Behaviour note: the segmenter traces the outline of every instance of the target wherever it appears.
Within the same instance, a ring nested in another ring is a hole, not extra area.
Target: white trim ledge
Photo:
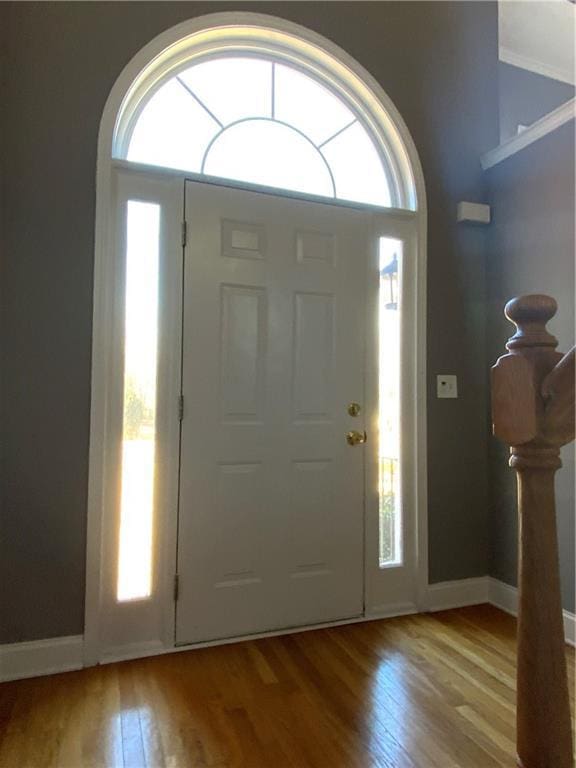
[[[42,640],[0,645],[0,682],[54,674],[83,669],[83,635],[46,639]]]
[[[576,99],[572,99],[559,107],[532,124],[521,133],[488,152],[481,157],[481,165],[484,172],[520,151],[575,118],[576,114],[575,108],[576,104]]]

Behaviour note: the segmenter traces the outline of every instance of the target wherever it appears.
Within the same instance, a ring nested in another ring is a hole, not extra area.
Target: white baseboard
[[[438,583],[428,586],[428,610],[434,612],[484,603],[489,603],[512,615],[517,616],[518,596],[517,588],[489,576]],[[572,646],[576,645],[576,615],[564,609],[563,613],[565,641]]]
[[[517,615],[518,599],[518,592],[517,588],[488,576],[489,586],[489,602],[504,611],[515,616]],[[564,609],[563,617],[565,641],[572,646],[576,646],[576,615]]]
[[[76,670],[83,668],[83,635],[0,645],[0,682],[47,675]],[[246,640],[289,634],[416,613],[417,609],[413,603],[399,603],[382,606],[374,606],[366,615],[338,621],[285,629],[246,636],[173,647],[167,647],[158,641],[135,643],[109,650],[102,659],[101,663],[109,663],[171,653],[238,642]]]
[[[488,577],[489,603],[514,616],[517,616],[518,596],[518,592],[517,588],[492,577]]]
[[[489,602],[489,587],[488,576],[450,581],[429,585],[427,599],[428,610],[434,612]]]
[[[47,639],[43,640],[0,645],[0,682],[53,674],[80,669],[83,667],[83,635]]]
[[[0,645],[0,682],[53,674],[81,669],[83,665],[83,637],[79,635],[37,641]],[[489,603],[513,615],[517,614],[518,589],[491,577],[481,577],[433,584],[428,587],[427,602],[429,611],[439,611],[485,603]],[[196,647],[203,647],[259,637],[287,634],[286,630],[254,636],[199,644],[195,646],[182,646],[169,649],[148,644],[138,644],[133,647],[117,649],[106,657],[105,662],[181,651]],[[416,607],[408,603],[383,606],[376,606],[365,616],[343,621],[292,629],[287,632],[299,632],[327,627],[416,613]],[[576,615],[567,611],[563,611],[566,642],[574,646],[576,642]]]

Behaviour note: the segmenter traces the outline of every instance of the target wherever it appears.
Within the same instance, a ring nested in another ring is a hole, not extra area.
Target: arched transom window
[[[184,170],[204,175],[232,179],[304,193],[382,206],[392,206],[390,174],[385,158],[354,107],[308,73],[272,58],[230,55],[206,60],[183,69],[161,82],[140,106],[127,142],[126,160]]]

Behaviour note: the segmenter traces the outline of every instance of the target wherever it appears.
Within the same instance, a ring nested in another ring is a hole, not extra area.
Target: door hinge
[[[175,573],[174,577],[173,588],[173,598],[175,602],[178,601],[179,595],[179,575]]]
[[[184,412],[184,399],[183,395],[180,395],[178,399],[178,420],[181,421],[183,420]]]
[[[181,224],[181,243],[183,247],[186,245],[187,239],[187,223],[184,219]]]

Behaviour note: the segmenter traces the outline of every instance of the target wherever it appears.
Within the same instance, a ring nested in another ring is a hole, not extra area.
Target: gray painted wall
[[[0,3],[7,43],[9,75],[2,98],[7,147],[4,172],[7,188],[0,282],[1,289],[2,367],[5,375],[1,415],[2,514],[0,536],[0,642],[82,633],[89,425],[94,208],[97,131],[105,100],[119,72],[135,52],[161,31],[191,16],[227,9],[256,11],[289,18],[329,37],[355,57],[378,79],[406,120],[423,162],[429,202],[428,363],[430,581],[435,582],[486,574],[488,559],[487,391],[485,385],[485,231],[455,225],[455,211],[458,200],[483,201],[485,189],[478,157],[497,143],[497,14],[495,2],[358,2],[202,3],[170,2],[50,3]],[[435,373],[457,373],[461,399],[437,401],[434,396]]]
[[[488,323],[488,348],[490,365],[505,351],[505,343],[514,327],[503,317],[503,306],[509,298],[524,293],[546,293],[556,298],[560,310],[548,326],[559,340],[559,351],[567,352],[574,344],[575,313],[574,304],[575,266],[574,217],[574,123],[570,123],[548,135],[493,168],[488,174],[494,218],[487,257],[489,306]],[[489,442],[490,455],[491,521],[491,575],[510,584],[516,584],[517,552],[517,512],[514,473],[507,467],[508,451],[492,437]],[[562,450],[563,468],[558,472],[556,484],[563,602],[566,610],[574,611],[574,543],[575,539],[574,518],[574,445]]]
[[[499,83],[500,129],[500,142],[517,135],[518,124],[528,126],[575,96],[575,89],[573,85],[559,81],[501,62],[498,67]]]

